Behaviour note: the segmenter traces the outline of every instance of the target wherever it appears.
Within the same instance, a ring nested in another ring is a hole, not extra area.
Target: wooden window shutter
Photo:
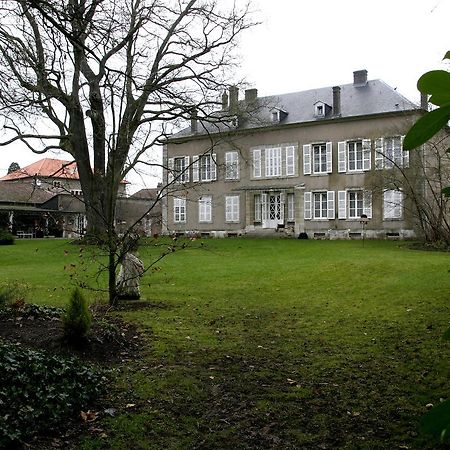
[[[190,168],[189,166],[190,162],[190,158],[189,156],[185,156],[185,170],[183,176],[184,176],[184,180],[185,182],[189,182],[190,178],[189,176],[190,174]]]
[[[286,147],[286,175],[289,176],[291,175],[295,175],[295,149],[293,146],[290,146]]]
[[[403,150],[403,146],[404,136],[401,136],[401,144],[403,160],[403,166],[404,168],[408,168],[409,166],[409,160],[410,152],[405,150]]]
[[[363,171],[367,171],[371,170],[371,140],[369,139],[363,139],[362,141],[363,161]]]
[[[168,161],[168,183],[169,183],[173,182],[174,178],[173,174],[174,166],[174,158],[169,158]]]
[[[372,217],[372,195],[371,191],[364,191],[363,194],[363,214],[367,214],[367,218],[371,219]]]
[[[261,160],[261,149],[257,149],[253,150],[253,177],[256,178],[260,178],[262,173]]]
[[[211,180],[217,180],[217,156],[216,154],[212,154],[211,159]]]
[[[346,160],[347,152],[347,142],[345,141],[342,141],[338,142],[338,172],[342,173],[347,171],[347,164]]]
[[[310,192],[305,192],[304,195],[304,219],[308,220],[312,218],[312,193]]]
[[[333,191],[327,191],[327,218],[330,219],[334,219],[335,217],[335,192]]]
[[[303,145],[303,173],[306,175],[311,174],[311,145],[309,144],[305,144],[307,145]]]
[[[379,170],[384,168],[384,140],[383,138],[379,138],[375,140],[375,169]]]
[[[346,219],[347,215],[347,192],[345,191],[338,191],[338,219]]]
[[[332,142],[327,142],[326,145],[326,158],[327,162],[326,165],[327,173],[332,173]]]
[[[192,181],[194,182],[198,182],[199,180],[199,157],[200,156],[196,155],[194,156],[193,156],[192,175]]]

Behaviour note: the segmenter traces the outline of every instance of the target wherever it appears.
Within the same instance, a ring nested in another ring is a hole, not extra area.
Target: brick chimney
[[[195,134],[198,130],[197,110],[194,106],[190,111],[191,129],[191,133]]]
[[[332,113],[333,115],[338,116],[341,114],[341,90],[340,86],[335,86],[332,88],[333,92],[333,96]]]
[[[229,109],[231,114],[237,114],[238,110],[238,103],[239,91],[237,87],[232,85],[229,89]]]
[[[367,78],[368,74],[367,70],[359,70],[353,72],[354,78],[354,83],[353,83],[355,87],[362,87],[367,85]]]
[[[229,105],[228,104],[228,96],[227,92],[224,92],[222,95],[221,99],[222,107],[222,111],[226,111],[227,110]]]
[[[258,92],[257,89],[253,88],[254,89],[249,89],[245,90],[245,100],[246,106],[250,106],[254,104],[256,101],[258,96]]]
[[[420,108],[425,111],[428,111],[429,109],[428,96],[429,95],[425,93],[421,93],[420,98]]]

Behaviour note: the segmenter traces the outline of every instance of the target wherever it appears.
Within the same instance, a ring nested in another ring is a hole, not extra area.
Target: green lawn
[[[124,313],[126,319],[137,323],[145,334],[146,343],[140,361],[123,363],[115,374],[113,393],[106,403],[119,409],[115,418],[105,419],[96,427],[103,431],[87,435],[76,447],[82,449],[263,449],[268,448],[285,449],[346,448],[351,449],[436,448],[437,443],[417,433],[418,421],[428,403],[436,404],[449,393],[449,345],[440,338],[449,325],[450,259],[447,253],[412,251],[404,243],[368,241],[335,241],[266,240],[225,239],[219,240],[189,241],[188,248],[169,255],[142,279],[143,297],[155,303],[154,308]],[[95,273],[96,259],[91,251],[60,241],[20,241],[14,246],[0,247],[0,283],[13,280],[25,283],[30,287],[29,299],[38,303],[64,305],[71,285],[71,277]],[[141,257],[147,265],[169,245],[160,241],[141,248]],[[92,300],[106,295],[92,292]]]

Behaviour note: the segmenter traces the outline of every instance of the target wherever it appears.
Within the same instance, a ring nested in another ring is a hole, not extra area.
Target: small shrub
[[[0,229],[0,245],[10,245],[14,244],[15,239],[13,235],[8,231],[4,229]]]
[[[13,282],[0,286],[0,309],[4,308],[7,306],[11,305],[15,302],[24,302],[25,294],[27,288],[26,285],[21,284],[16,282]]]
[[[43,351],[26,349],[17,344],[9,344],[0,342],[0,365],[2,372],[0,379],[0,448],[18,448],[20,442],[38,433],[42,433],[64,423],[69,418],[75,416],[104,392],[105,380],[103,372],[90,366],[85,365],[77,359],[51,355]]]
[[[62,316],[63,320],[64,334],[67,339],[75,343],[79,343],[84,340],[91,326],[92,320],[92,316],[88,308],[87,302],[82,292],[79,288],[75,288],[72,292],[69,304],[65,314]]]

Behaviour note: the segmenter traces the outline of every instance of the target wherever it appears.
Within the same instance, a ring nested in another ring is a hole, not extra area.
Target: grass
[[[346,448],[350,449],[435,448],[439,443],[418,433],[418,423],[427,403],[437,403],[448,396],[449,345],[440,338],[449,324],[450,260],[448,254],[410,250],[403,243],[382,241],[351,241],[250,240],[229,239],[190,242],[187,249],[177,251],[164,259],[142,279],[142,296],[156,303],[154,308],[123,313],[127,319],[138,324],[147,338],[141,360],[119,366],[109,402],[118,407],[118,414],[102,423],[102,432],[84,437],[76,446],[81,449],[122,448],[147,449]],[[0,247],[0,282],[15,280],[31,286],[29,296],[33,301],[60,306],[66,303],[71,276],[95,273],[93,253],[62,241],[18,241],[15,246]],[[163,242],[142,247],[141,256],[147,266],[169,244]]]

